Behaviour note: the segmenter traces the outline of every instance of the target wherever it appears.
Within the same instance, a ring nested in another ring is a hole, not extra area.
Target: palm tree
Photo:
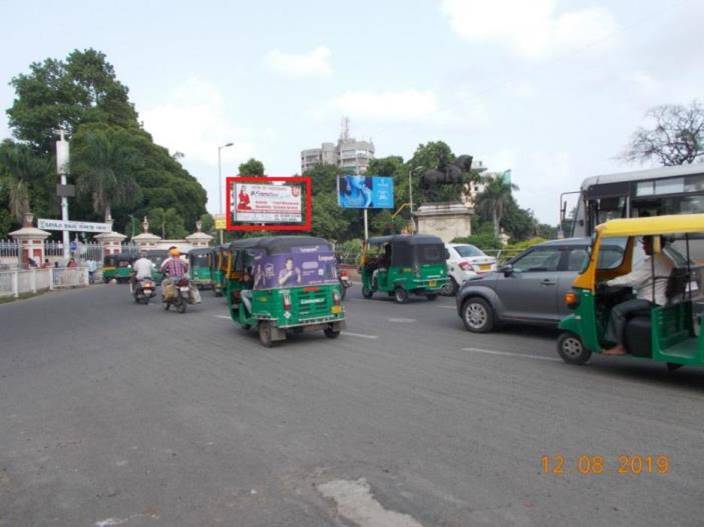
[[[484,178],[485,188],[477,197],[476,204],[478,210],[487,216],[491,216],[494,227],[494,235],[498,238],[500,231],[500,224],[505,210],[512,198],[512,191],[520,189],[518,186],[507,181],[500,177],[488,177]]]
[[[5,140],[0,147],[0,175],[2,175],[3,183],[8,188],[9,200],[9,210],[12,217],[19,223],[23,222],[24,215],[30,211],[30,185],[37,182],[50,171],[48,159],[35,155],[27,145],[16,143],[10,140]]]
[[[141,190],[131,174],[138,167],[140,158],[137,151],[129,145],[129,138],[127,134],[104,127],[80,127],[74,136],[71,163],[71,171],[77,178],[78,193],[91,195],[93,211],[98,214],[104,213],[106,219],[111,217],[111,206],[133,206],[141,200]]]

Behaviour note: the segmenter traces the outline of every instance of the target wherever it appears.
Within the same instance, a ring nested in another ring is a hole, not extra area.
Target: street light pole
[[[224,148],[233,146],[233,142],[229,142],[221,146],[218,146],[218,171],[219,193],[219,213],[222,217],[223,211],[223,206],[222,183],[222,178],[221,155],[221,150]],[[223,245],[223,232],[220,228],[220,244]]]

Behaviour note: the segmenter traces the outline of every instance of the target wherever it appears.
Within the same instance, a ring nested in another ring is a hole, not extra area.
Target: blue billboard
[[[344,175],[339,178],[338,203],[342,208],[394,208],[393,177],[388,177],[376,176]]]

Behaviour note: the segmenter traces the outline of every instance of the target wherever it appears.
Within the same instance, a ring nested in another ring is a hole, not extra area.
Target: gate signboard
[[[108,223],[86,222],[69,220],[49,219],[43,219],[39,218],[37,224],[38,228],[44,230],[73,231],[80,232],[103,233],[109,233],[111,230],[111,225]]]

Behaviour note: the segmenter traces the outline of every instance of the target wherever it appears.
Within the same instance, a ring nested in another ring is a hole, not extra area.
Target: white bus
[[[591,236],[595,226],[609,219],[673,214],[704,213],[704,163],[667,167],[596,176],[585,179],[581,187],[578,200],[572,224],[572,232],[564,234],[575,236]],[[566,210],[566,203],[563,199],[561,196],[561,216],[563,220]]]

